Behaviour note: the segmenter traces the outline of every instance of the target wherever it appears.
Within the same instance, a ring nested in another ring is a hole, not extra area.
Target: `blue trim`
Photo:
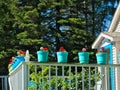
[[[112,44],[109,44],[104,47],[105,50],[109,49],[110,53],[109,52],[110,56],[109,64],[113,64],[113,60],[112,53]]]
[[[110,90],[114,90],[115,86],[114,88],[115,83],[113,82],[115,82],[114,73],[114,69],[112,68],[111,67],[109,71],[111,72],[109,72],[110,76],[109,74],[110,78]],[[110,56],[108,64],[113,64],[113,57],[112,52],[113,54],[112,50],[112,46],[114,45],[111,44],[109,44],[104,47],[105,50],[109,49],[109,58]]]

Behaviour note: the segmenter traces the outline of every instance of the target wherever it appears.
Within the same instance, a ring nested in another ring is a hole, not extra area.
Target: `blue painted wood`
[[[109,73],[110,79],[110,83],[109,87],[110,85],[110,90],[115,90],[115,86],[114,88],[115,84],[115,80],[114,73],[114,68],[110,68]],[[113,59],[112,52],[113,54],[112,48],[112,44],[109,44],[103,48],[106,50],[109,50],[109,60],[108,64],[113,64]]]

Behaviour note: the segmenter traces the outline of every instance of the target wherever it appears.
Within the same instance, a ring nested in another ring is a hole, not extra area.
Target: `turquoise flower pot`
[[[12,65],[12,69],[15,69],[21,62],[25,61],[25,60],[24,56],[17,56],[13,62]]]
[[[48,62],[48,51],[37,51],[38,62]]]
[[[106,64],[107,62],[107,53],[98,53],[97,55],[96,53],[97,63],[98,64]]]
[[[14,68],[15,70],[16,65],[15,60],[14,60],[11,66],[13,71]]]
[[[88,64],[89,62],[89,57],[90,53],[88,52],[80,52],[78,53],[79,61],[81,64]]]
[[[68,52],[57,52],[57,57],[58,63],[67,63],[68,59],[67,61],[68,57]]]
[[[25,61],[25,60],[24,56],[17,56],[16,58],[20,61]]]
[[[120,54],[118,54],[118,62],[120,65]]]
[[[15,61],[16,67],[22,62],[26,60],[25,59],[24,56],[17,56],[16,59],[16,63]]]

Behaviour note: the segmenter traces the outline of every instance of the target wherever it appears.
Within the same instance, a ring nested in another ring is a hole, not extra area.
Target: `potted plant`
[[[15,62],[15,67],[17,67],[21,62],[25,61],[25,57],[24,59],[25,55],[25,52],[21,50],[20,49],[17,53],[17,57],[16,55],[14,62]]]
[[[99,50],[101,51],[97,51],[96,56],[97,60],[97,64],[106,64],[107,62],[107,54],[104,50],[104,47],[103,47]]]
[[[58,63],[66,63],[68,60],[67,61],[68,57],[68,52],[63,48],[65,47],[60,47],[58,52],[57,53],[57,57]]]
[[[90,53],[86,51],[86,48],[82,48],[82,52],[78,52],[79,62],[82,64],[88,64],[89,62],[89,57]]]
[[[20,61],[25,61],[25,52],[21,50],[20,49],[17,53],[16,59],[18,60],[18,63],[22,62]]]
[[[25,57],[24,59],[25,54],[24,51],[20,50],[17,52],[17,56],[15,56],[10,59],[8,67],[9,71],[10,71],[16,68],[21,62],[25,61]]]
[[[48,53],[48,48],[44,47],[41,47],[39,51],[37,51],[37,54],[38,62],[48,62],[48,55],[49,51]]]

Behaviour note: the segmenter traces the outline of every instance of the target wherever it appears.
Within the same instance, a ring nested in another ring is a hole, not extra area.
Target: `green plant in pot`
[[[48,48],[44,47],[41,47],[39,51],[37,51],[38,62],[48,62],[48,57],[49,51],[48,53]]]
[[[97,60],[97,64],[106,64],[107,62],[107,54],[104,49],[104,47],[103,47],[99,50],[101,51],[97,51],[96,56]]]
[[[78,52],[79,62],[82,64],[88,64],[89,62],[89,57],[90,53],[86,51],[86,48],[82,48],[82,52]]]
[[[68,62],[67,58],[68,60],[68,52],[63,48],[65,47],[60,47],[58,52],[57,53],[57,57],[58,63],[67,63]]]

